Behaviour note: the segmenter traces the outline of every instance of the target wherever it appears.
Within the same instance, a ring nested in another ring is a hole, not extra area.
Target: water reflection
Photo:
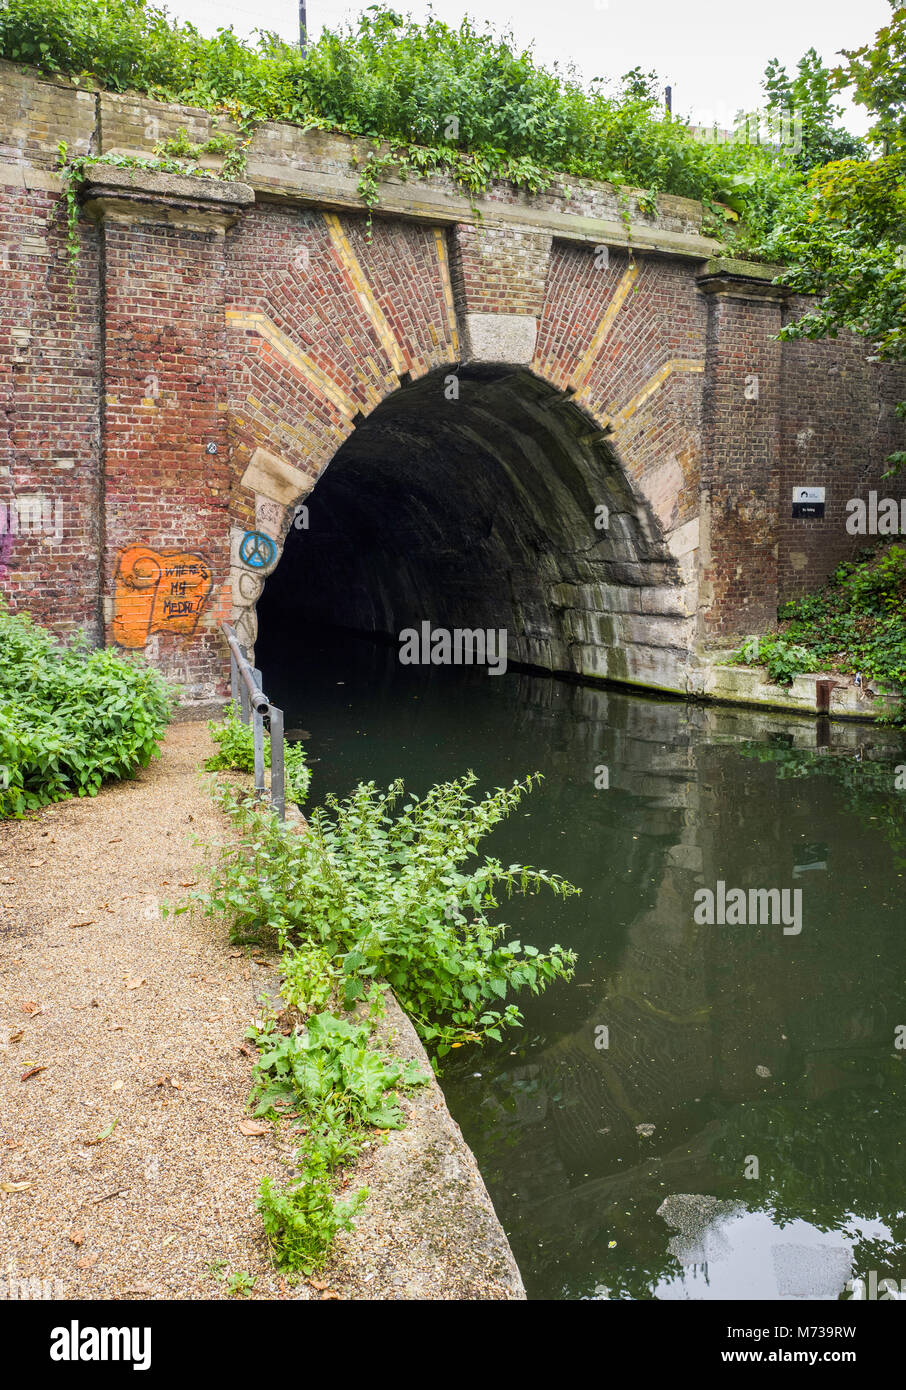
[[[906,1279],[906,1221],[902,1179],[906,1100],[896,1028],[906,1022],[903,938],[906,822],[893,768],[904,760],[902,745],[874,729],[648,699],[513,672],[496,681],[474,671],[400,669],[391,651],[347,641],[306,650],[300,670],[261,654],[267,686],[282,695],[290,721],[309,728],[317,798],[367,777],[385,783],[400,774],[416,789],[471,767],[491,786],[540,768],[547,780],[519,817],[498,831],[491,852],[558,871],[584,889],[579,900],[530,899],[506,904],[513,934],[543,947],[559,940],[581,956],[575,980],[523,1005],[527,1025],[499,1046],[457,1058],[443,1077],[448,1100],[478,1158],[532,1297],[741,1298],[847,1297],[853,1277]],[[721,882],[745,888],[802,890],[803,929],[794,937],[777,925],[697,925],[692,914],[695,891]],[[688,1230],[670,1218],[699,1211],[702,1219]]]

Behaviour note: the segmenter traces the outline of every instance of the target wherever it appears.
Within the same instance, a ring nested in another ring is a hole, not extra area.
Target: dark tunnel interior
[[[435,371],[390,396],[352,432],[305,500],[306,511],[288,531],[282,556],[258,603],[258,634],[270,645],[275,635],[294,641],[309,627],[332,627],[391,637],[426,620],[441,628],[506,628],[511,661],[542,669],[589,674],[621,678],[627,637],[618,620],[631,607],[620,599],[621,591],[675,582],[670,556],[645,504],[634,492],[604,433],[565,395],[520,368]]]

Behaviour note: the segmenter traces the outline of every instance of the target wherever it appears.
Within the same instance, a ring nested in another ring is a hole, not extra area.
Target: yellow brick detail
[[[398,376],[406,372],[407,368],[399,343],[349,242],[339,218],[335,213],[325,212],[323,216],[336,254],[354,289],[362,310],[370,321],[393,368]]]
[[[625,271],[598,327],[584,354],[571,377],[570,384],[575,390],[580,390],[589,376],[603,344],[608,336],[615,320],[639,272],[639,265],[634,262]]]
[[[236,328],[255,331],[267,342],[322,395],[331,401],[340,411],[351,419],[358,412],[358,405],[304,352],[299,348],[264,314],[258,311],[246,311],[227,308],[226,313],[227,322]]]

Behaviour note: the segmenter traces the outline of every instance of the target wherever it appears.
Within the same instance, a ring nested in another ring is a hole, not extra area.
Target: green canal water
[[[906,751],[896,737],[868,727],[828,725],[743,710],[711,708],[582,686],[512,670],[499,679],[469,668],[402,668],[394,647],[309,634],[293,650],[258,648],[268,690],[287,711],[287,727],[303,726],[313,768],[312,805],[330,791],[343,795],[359,780],[403,778],[416,791],[472,768],[488,788],[540,770],[546,780],[486,847],[505,861],[535,864],[563,874],[583,889],[581,898],[514,898],[503,913],[514,937],[543,948],[559,941],[580,956],[575,978],[538,998],[520,998],[526,1024],[499,1044],[452,1054],[441,1077],[448,1103],[476,1157],[533,1299],[770,1299],[879,1297],[906,1278],[906,1052],[897,1047],[897,1029],[906,1024],[906,794],[895,785]],[[696,922],[696,891],[737,888],[801,891],[801,928]]]

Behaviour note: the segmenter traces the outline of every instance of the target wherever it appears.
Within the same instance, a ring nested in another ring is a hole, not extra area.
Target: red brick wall
[[[709,517],[710,551],[702,577],[711,594],[705,617],[707,636],[715,638],[762,630],[775,622],[777,608],[779,417],[781,405],[781,351],[775,337],[781,325],[779,301],[768,299],[736,297],[717,293],[709,296],[707,355],[703,407],[704,464],[702,474],[702,503]]]
[[[779,597],[781,602],[809,592],[829,576],[841,561],[852,557],[873,540],[869,537],[850,536],[846,530],[846,501],[854,496],[865,499],[872,488],[882,497],[906,497],[906,476],[884,481],[885,458],[903,445],[903,426],[895,416],[895,404],[906,397],[906,371],[868,361],[865,342],[847,336],[822,341],[797,340],[783,344],[783,392],[781,418],[779,564]],[[793,485],[826,487],[825,519],[793,519],[790,511]],[[807,301],[798,297],[785,306],[784,322],[796,319],[807,306]]]
[[[481,313],[540,314],[545,295],[551,242],[551,235],[514,229],[458,224],[450,235],[452,281],[458,312]]]
[[[223,236],[145,221],[122,224],[108,220],[103,229],[104,253],[105,402],[103,419],[105,471],[105,595],[114,595],[116,574],[123,552],[139,544],[159,553],[193,554],[211,569],[211,588],[191,641],[177,631],[149,631],[145,648],[169,674],[199,694],[222,663],[220,639],[211,627],[222,587],[228,579],[230,490],[226,422],[226,381],[224,301],[225,262]],[[118,638],[108,611],[107,637],[110,642]]]
[[[53,217],[59,200],[48,192],[7,185],[0,188],[0,286],[0,522],[15,508],[17,522],[30,499],[39,499],[42,515],[38,535],[24,530],[0,536],[0,591],[11,609],[27,608],[41,621],[64,633],[81,626],[95,642],[100,636],[99,569],[103,507],[100,462],[100,327],[98,236],[92,227],[84,227],[76,280],[70,291],[64,229]]]

